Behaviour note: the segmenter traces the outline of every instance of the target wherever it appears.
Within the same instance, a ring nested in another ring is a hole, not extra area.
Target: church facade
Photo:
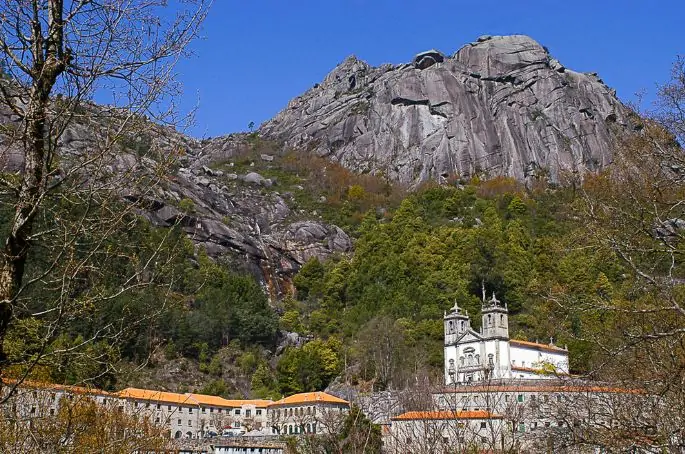
[[[444,316],[444,339],[445,381],[446,385],[480,382],[496,379],[510,379],[514,378],[531,379],[558,378],[559,375],[568,375],[568,349],[556,346],[551,342],[547,344],[509,339],[507,304],[498,301],[494,294],[488,301],[483,296],[481,329],[477,331],[471,327],[469,314],[456,305]]]

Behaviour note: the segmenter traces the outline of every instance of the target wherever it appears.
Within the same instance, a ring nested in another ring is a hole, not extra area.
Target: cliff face
[[[565,172],[581,173],[599,169],[611,162],[612,134],[627,126],[628,111],[617,99],[614,92],[595,75],[571,71],[553,58],[543,46],[526,36],[482,37],[448,57],[435,50],[418,54],[412,64],[386,65],[374,68],[352,56],[335,68],[322,82],[290,102],[286,108],[260,128],[261,136],[282,141],[294,148],[309,149],[338,161],[350,169],[359,172],[382,172],[392,180],[411,185],[430,179],[439,180],[450,176],[507,175],[523,181],[542,172],[553,182],[561,181]]]

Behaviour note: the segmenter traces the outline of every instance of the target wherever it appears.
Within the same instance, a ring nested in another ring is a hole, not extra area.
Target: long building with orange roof
[[[345,400],[324,392],[306,392],[292,395],[272,403],[268,406],[268,417],[273,435],[290,435],[332,433],[337,432],[344,420],[344,416],[349,410],[350,404]]]
[[[231,400],[216,396],[193,393],[178,393],[132,388],[126,388],[117,394],[126,401],[128,411],[143,413],[154,422],[169,427],[171,438],[200,438],[212,435],[238,435],[253,430],[259,430],[265,428],[267,424],[267,409],[272,400]]]
[[[507,423],[502,416],[487,410],[469,411],[436,410],[432,411],[409,411],[401,414],[391,419],[391,428],[383,433],[383,453],[397,453],[470,452],[476,447],[488,447],[505,448],[509,446],[511,438]]]

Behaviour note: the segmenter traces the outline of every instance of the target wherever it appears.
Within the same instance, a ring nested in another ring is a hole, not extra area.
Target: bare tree
[[[621,280],[612,288],[598,292],[597,296],[579,301],[571,295],[555,295],[553,299],[583,322],[581,331],[575,334],[582,340],[591,342],[597,352],[592,374],[629,389],[641,388],[657,403],[644,406],[648,411],[635,414],[628,401],[618,401],[609,406],[615,430],[606,432],[620,433],[622,427],[628,427],[632,437],[669,452],[680,452],[685,444],[685,388],[683,384],[685,375],[685,230],[685,157],[682,146],[685,117],[682,112],[685,101],[685,66],[681,57],[674,65],[671,80],[660,88],[657,111],[635,118],[636,132],[623,139],[617,147],[613,165],[603,174],[588,178],[583,187],[580,214],[585,222],[588,245],[605,253],[624,269]],[[596,438],[603,430],[584,427],[584,438]],[[625,445],[613,438],[615,450],[623,449]],[[604,438],[605,449],[611,449],[609,435]]]
[[[40,452],[70,453],[97,452],[103,453],[154,452],[168,448],[169,438],[167,429],[161,426],[152,424],[149,417],[143,414],[132,414],[119,409],[125,404],[114,396],[72,387],[64,394],[65,389],[33,387],[24,387],[14,393],[0,411],[0,451],[20,454]]]
[[[142,203],[159,190],[171,162],[184,144],[172,130],[157,124],[173,125],[179,121],[172,97],[178,89],[172,68],[196,36],[210,0],[192,0],[169,6],[163,0],[4,0],[0,2],[0,59],[3,75],[0,85],[0,113],[4,122],[0,153],[0,206],[7,221],[1,231],[3,245],[0,254],[0,371],[6,372],[19,363],[18,375],[25,376],[47,355],[83,354],[84,347],[102,338],[113,344],[117,334],[131,325],[127,320],[98,329],[72,344],[50,349],[51,344],[67,325],[88,317],[95,308],[111,303],[115,298],[152,284],[169,257],[160,255],[167,238],[163,236],[145,251],[135,247],[126,235],[142,225],[137,213]],[[25,355],[11,353],[7,346],[14,329],[26,332],[28,326],[35,330],[35,341]],[[107,100],[108,106],[95,106],[92,99]],[[95,354],[91,360],[106,361],[106,357]],[[114,285],[107,285],[112,275],[116,277]]]

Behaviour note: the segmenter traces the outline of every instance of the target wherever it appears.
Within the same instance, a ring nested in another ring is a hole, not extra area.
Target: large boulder
[[[414,67],[418,69],[425,69],[437,63],[443,62],[445,58],[444,54],[443,54],[435,49],[423,52],[416,55],[414,59]]]

